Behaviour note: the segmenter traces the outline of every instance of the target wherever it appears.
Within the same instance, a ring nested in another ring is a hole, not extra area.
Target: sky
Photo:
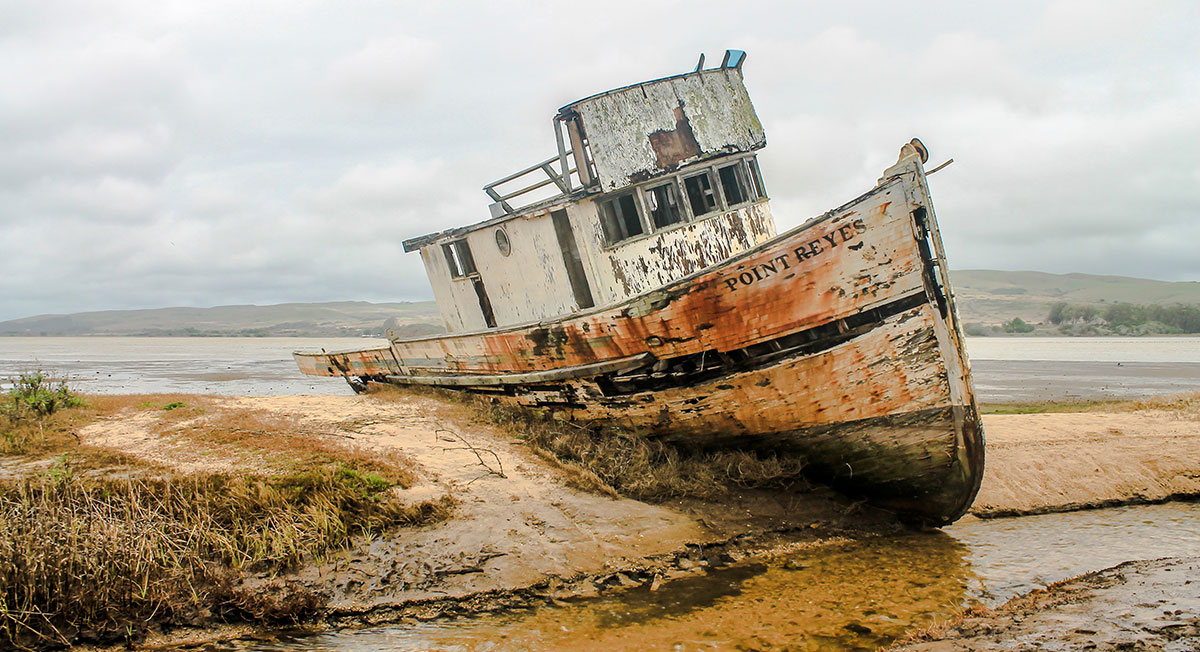
[[[598,91],[692,70],[701,51],[716,65],[727,47],[747,50],[744,78],[768,138],[759,161],[781,232],[867,191],[912,136],[920,137],[931,152],[930,165],[956,160],[929,180],[951,268],[1077,272],[1198,281],[1200,269],[1200,2],[957,2],[526,2],[104,1],[0,0],[0,319],[91,310],[350,300],[425,300],[433,297],[418,256],[402,252],[402,239],[487,219],[485,184],[556,154],[551,120],[560,106]]]

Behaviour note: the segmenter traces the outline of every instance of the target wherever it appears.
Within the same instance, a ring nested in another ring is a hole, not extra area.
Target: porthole
[[[511,251],[511,245],[506,231],[502,228],[497,228],[495,231],[495,240],[498,248],[501,254],[506,257],[510,255]]]

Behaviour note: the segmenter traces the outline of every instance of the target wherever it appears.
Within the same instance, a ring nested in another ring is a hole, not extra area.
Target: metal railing
[[[572,155],[574,151],[566,150],[565,152],[505,177],[485,186],[483,190],[493,201],[495,205],[499,205],[505,213],[511,213],[515,210],[508,201],[552,184],[557,186],[561,195],[569,194],[572,189],[570,176],[578,171],[573,168],[567,168],[565,174],[560,174],[553,169],[552,164],[556,163],[565,164],[568,156]],[[496,187],[514,181],[539,170],[545,173],[546,178],[511,192],[501,194]]]
[[[494,218],[515,212],[510,200],[553,184],[558,188],[560,194],[542,199],[553,199],[570,194],[575,189],[596,186],[596,176],[589,146],[577,122],[569,129],[572,149],[567,149],[567,144],[563,131],[566,121],[578,121],[578,117],[573,115],[568,116],[560,114],[553,119],[558,155],[486,185],[483,190],[494,201],[490,208]],[[496,188],[539,171],[544,172],[546,178],[511,192],[503,193]],[[587,168],[582,173],[577,169],[580,164]],[[574,156],[577,150],[582,152],[582,156]],[[557,172],[553,166],[557,160],[558,166]],[[575,174],[575,183],[571,178]],[[532,205],[535,201],[525,205]]]

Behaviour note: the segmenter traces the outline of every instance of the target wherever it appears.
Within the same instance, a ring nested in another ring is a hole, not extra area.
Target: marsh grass
[[[1181,417],[1195,419],[1200,418],[1200,391],[1180,394],[1153,397],[1140,400],[1124,402],[1113,407],[1119,411],[1158,410],[1172,412]]]
[[[588,426],[547,418],[534,411],[507,407],[468,394],[425,388],[401,388],[371,384],[370,395],[378,400],[389,401],[411,400],[412,396],[433,396],[462,403],[471,408],[480,420],[502,428],[560,466],[565,472],[567,484],[579,489],[655,502],[681,498],[720,499],[736,488],[806,491],[810,486],[803,476],[804,463],[802,459],[748,450],[689,450],[641,433],[611,426]]]
[[[414,462],[402,455],[356,448],[348,441],[289,417],[239,408],[214,397],[154,395],[113,397],[89,396],[85,403],[36,415],[0,415],[0,427],[7,428],[0,454],[10,458],[41,461],[33,475],[0,482],[0,649],[58,647],[85,641],[137,640],[148,629],[164,625],[202,624],[218,620],[295,623],[319,609],[325,600],[302,585],[278,579],[278,574],[344,551],[356,537],[375,537],[396,527],[421,525],[448,518],[454,506],[450,498],[405,504],[392,489],[412,486],[417,477]],[[84,426],[118,415],[137,416],[152,434],[224,461],[218,470],[184,475],[164,462],[80,442],[77,431]],[[247,468],[238,459],[253,458],[266,463]]]
[[[1028,414],[1082,412],[1106,412],[1111,413],[1156,410],[1173,412],[1187,418],[1200,418],[1200,392],[1185,393],[1159,396],[1135,400],[1083,400],[980,404],[981,414]]]
[[[620,494],[635,499],[658,502],[679,498],[720,499],[733,488],[805,490],[808,486],[802,476],[803,464],[799,459],[743,450],[689,451],[640,434],[613,427],[581,428],[574,425],[518,415],[515,420],[518,435],[528,444],[551,455],[559,461],[580,469],[584,478],[596,478]]]
[[[378,534],[394,526],[424,524],[447,516],[451,507],[447,500],[407,505],[388,499],[386,482],[365,482],[352,468],[277,477],[238,477],[210,475],[181,478],[91,481],[69,472],[0,486],[0,645],[32,647],[86,640],[104,641],[136,636],[152,623],[183,624],[203,621],[210,617],[297,622],[322,604],[320,599],[302,587],[290,587],[283,598],[269,601],[237,584],[244,571],[274,574],[341,549],[356,535]]]

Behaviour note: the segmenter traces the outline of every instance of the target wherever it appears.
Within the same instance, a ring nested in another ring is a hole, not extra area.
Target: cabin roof
[[[452,238],[483,229],[491,227],[555,207],[570,204],[589,194],[603,190],[597,187],[589,189],[585,188],[574,188],[571,193],[557,195],[501,215],[478,222],[404,240],[402,244],[404,252],[415,251],[445,238]],[[696,69],[690,72],[639,82],[593,94],[570,103],[559,109],[559,117],[575,112],[577,107],[608,96],[623,93],[632,89],[714,72],[726,69],[735,70],[740,76],[742,64],[745,60],[745,52],[737,50],[727,50],[720,66],[704,70],[704,57],[702,53]]]
[[[702,74],[707,71],[701,70],[695,70],[695,71],[658,78],[639,82],[593,94],[583,98],[574,101],[560,108],[558,113],[563,114],[569,113],[579,105],[609,95],[618,94],[631,89],[639,87]]]
[[[693,75],[699,75],[707,71],[703,68],[704,56],[702,53],[698,64],[694,71],[639,82],[593,94],[574,101],[558,109],[560,114],[566,113],[572,110],[578,105],[607,95],[620,93],[638,87],[686,77]],[[724,60],[720,66],[708,70],[718,70],[726,68],[731,68],[740,71],[746,57],[746,52],[738,50],[727,50]]]

